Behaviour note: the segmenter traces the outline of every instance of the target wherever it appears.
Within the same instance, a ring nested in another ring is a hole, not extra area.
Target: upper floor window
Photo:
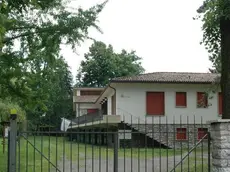
[[[222,98],[222,94],[220,91],[218,94],[218,112],[220,116],[221,116],[223,112],[222,111],[222,105],[223,99],[222,101],[223,96]]]
[[[187,107],[187,99],[186,92],[176,92],[176,107]]]
[[[147,115],[164,115],[165,107],[165,101],[164,92],[147,92],[146,97],[146,111]]]
[[[96,95],[100,95],[101,93],[101,91],[97,91],[87,90],[81,90],[80,93],[81,96]]]
[[[204,92],[197,92],[197,107],[200,108],[207,108],[208,106],[208,101],[207,94]]]

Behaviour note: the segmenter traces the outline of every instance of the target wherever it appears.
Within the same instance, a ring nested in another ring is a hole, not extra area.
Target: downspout
[[[115,99],[116,97],[116,89],[109,84],[108,86],[114,90],[114,94],[113,97],[115,94]],[[114,112],[116,116],[116,98],[115,100],[115,107]],[[112,105],[113,105],[113,104],[112,103]]]
[[[114,172],[118,172],[118,150],[120,146],[120,141],[118,137],[118,134],[119,124],[118,124],[115,134],[113,135],[114,141]],[[116,114],[116,89],[109,84],[108,86],[114,90],[114,95],[112,96],[115,96],[115,110],[114,108],[115,112],[115,116]]]

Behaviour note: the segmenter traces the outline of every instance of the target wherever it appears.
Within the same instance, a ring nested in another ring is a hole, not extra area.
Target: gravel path
[[[133,158],[131,163],[131,158],[119,158],[118,165],[118,172],[166,172],[171,170],[174,166],[174,157],[164,157],[158,158],[154,158],[154,162],[152,159],[148,159],[145,161],[144,159],[140,159],[138,163],[138,159]],[[86,162],[86,167],[85,164],[85,160],[81,160],[78,168],[78,162],[72,162],[72,172],[113,172],[113,159],[109,159],[107,164],[106,159],[100,159],[102,160],[96,159],[87,159]],[[62,160],[59,163],[59,168],[61,172],[71,172],[71,164],[70,162],[67,158],[64,165]],[[175,164],[176,164],[181,160],[181,156],[175,156]],[[56,170],[52,171],[55,172]],[[64,166],[64,171],[63,169]]]

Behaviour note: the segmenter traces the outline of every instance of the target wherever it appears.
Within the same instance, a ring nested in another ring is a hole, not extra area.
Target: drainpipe
[[[116,94],[116,89],[109,84],[108,86],[114,90]]]
[[[116,97],[116,89],[109,84],[108,86],[114,90],[114,94]],[[114,112],[116,115],[116,109],[115,107],[115,112]],[[115,103],[116,105],[116,102]]]
[[[114,172],[118,172],[118,150],[120,146],[119,145],[118,130],[118,128],[117,128],[115,133],[113,134],[114,140]],[[116,97],[116,89],[109,84],[108,86],[114,90],[114,94]],[[114,110],[116,111],[116,109]],[[114,113],[116,114],[116,112]],[[116,102],[115,103],[116,105]]]

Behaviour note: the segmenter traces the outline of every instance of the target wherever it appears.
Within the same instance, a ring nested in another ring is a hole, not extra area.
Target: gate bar
[[[118,172],[118,131],[114,133],[114,172]]]
[[[210,132],[208,132],[208,172],[211,172],[211,154],[210,149],[211,139]]]
[[[208,134],[206,134],[201,138],[203,139],[199,140],[200,141],[196,143],[196,145],[189,150],[188,154],[187,154],[182,158],[180,162],[175,165],[177,166],[174,166],[174,167],[170,172],[176,171],[174,170],[185,160],[194,149],[196,149],[197,146],[203,141],[205,137],[207,137]]]
[[[9,135],[10,133],[9,138],[10,138],[9,147],[8,161],[9,165],[8,163],[8,168],[9,172],[16,172],[16,147],[17,131],[17,115],[15,110],[12,110],[10,116],[10,130]]]
[[[24,135],[20,135],[35,149],[40,155],[41,153],[41,156],[47,160],[58,172],[61,172],[48,158],[40,151],[27,139]],[[15,172],[15,171],[14,170],[14,172]]]

